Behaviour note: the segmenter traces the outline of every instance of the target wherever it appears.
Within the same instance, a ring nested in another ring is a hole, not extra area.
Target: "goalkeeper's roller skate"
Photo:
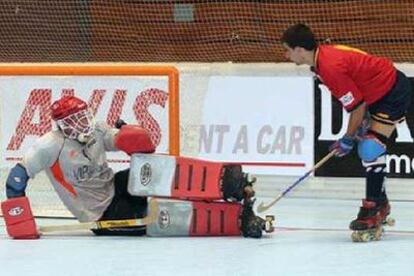
[[[250,198],[254,197],[255,193],[253,188],[253,184],[257,181],[254,177],[250,179],[248,174],[243,172],[240,165],[224,165],[224,171],[222,179],[222,184],[223,198],[228,201],[241,201],[246,198]]]
[[[351,237],[353,242],[363,242],[376,241],[380,240],[384,232],[383,225],[387,225],[392,226],[395,224],[395,220],[387,216],[390,214],[390,206],[388,200],[377,202],[364,200],[356,219],[352,221],[350,225],[350,229],[353,230]]]
[[[253,209],[254,200],[250,199],[245,199],[243,204],[243,208],[242,212],[240,216],[241,224],[241,230],[244,237],[262,238],[263,231],[269,234],[275,230],[273,225],[274,221],[274,216],[267,215],[264,219],[255,215]]]
[[[241,165],[225,165],[222,180],[222,184],[223,198],[228,201],[241,201],[243,205],[242,211],[240,215],[241,230],[244,237],[249,237],[258,238],[262,237],[263,231],[269,233],[274,231],[273,220],[274,222],[274,216],[266,216],[265,219],[255,215],[253,209],[255,192],[252,185],[256,182],[256,178],[249,178],[249,174],[242,172]]]

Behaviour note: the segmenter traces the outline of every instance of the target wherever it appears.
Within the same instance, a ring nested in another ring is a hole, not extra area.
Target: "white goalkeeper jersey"
[[[50,132],[41,137],[29,150],[25,155],[23,163],[30,178],[32,178],[44,169],[53,186],[60,198],[71,213],[81,222],[87,222],[96,220],[100,218],[114,197],[114,173],[107,163],[105,151],[113,151],[117,150],[114,144],[114,137],[119,131],[99,122],[96,126],[94,139],[87,144],[82,144],[74,140],[65,138],[59,130]]]

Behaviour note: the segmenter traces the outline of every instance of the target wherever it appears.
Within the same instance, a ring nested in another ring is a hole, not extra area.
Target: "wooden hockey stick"
[[[146,217],[138,219],[111,220],[98,221],[92,222],[88,222],[73,224],[59,225],[39,226],[38,230],[40,234],[55,232],[61,232],[81,230],[102,229],[121,227],[127,227],[142,226],[147,225],[155,221],[158,215],[158,203],[154,198],[150,200],[149,205],[151,211]]]
[[[261,213],[267,210],[275,204],[284,196],[296,186],[309,176],[309,175],[321,166],[326,162],[333,156],[335,155],[335,151],[332,151],[328,154],[316,164],[307,172],[301,177],[298,179],[291,185],[287,188],[271,202],[270,203],[266,205],[262,202],[261,202],[257,208],[257,212]]]

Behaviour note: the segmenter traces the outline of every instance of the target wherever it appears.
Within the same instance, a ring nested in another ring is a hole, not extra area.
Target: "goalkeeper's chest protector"
[[[107,163],[105,151],[112,150],[116,150],[113,144],[113,138],[116,133],[111,128],[98,125],[95,131],[95,136],[94,141],[85,145],[81,144],[75,140],[63,138],[62,134],[58,131],[51,132],[40,138],[32,148],[26,154],[24,160],[24,164],[31,178],[44,169],[48,177],[59,196],[68,209],[76,217],[81,221],[90,221],[99,219],[110,203],[114,195],[114,173]]]

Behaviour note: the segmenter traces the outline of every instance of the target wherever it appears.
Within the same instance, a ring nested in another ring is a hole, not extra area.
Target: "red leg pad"
[[[239,219],[242,209],[242,205],[239,203],[217,202],[193,202],[193,210],[192,219],[190,227],[190,236],[241,236],[240,227],[240,219]]]
[[[172,186],[171,195],[174,198],[201,199],[206,199],[211,200],[222,199],[223,197],[221,189],[221,181],[224,163],[207,161],[197,159],[182,157],[176,157],[176,168]]]
[[[15,198],[9,199],[1,203],[1,207],[4,218],[6,225],[7,231],[10,237],[17,239],[36,239],[40,236],[37,230],[37,228],[31,209],[29,201],[27,197],[19,197]]]

